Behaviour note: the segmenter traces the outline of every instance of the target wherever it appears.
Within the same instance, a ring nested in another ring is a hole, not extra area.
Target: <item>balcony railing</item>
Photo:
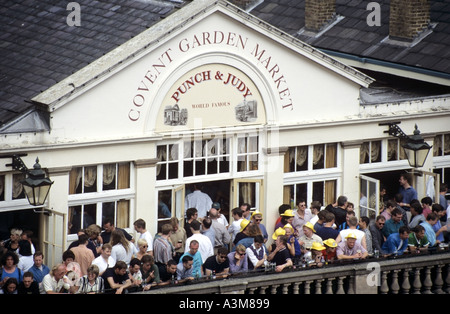
[[[205,278],[186,284],[173,284],[162,287],[154,287],[148,291],[138,293],[161,294],[229,294],[233,293],[248,294],[381,294],[417,294],[450,293],[450,252],[446,251],[429,254],[408,255],[392,258],[371,258],[358,261],[342,262],[326,265],[322,267],[299,267],[278,273],[271,271],[264,271],[233,275],[226,279],[209,279]]]

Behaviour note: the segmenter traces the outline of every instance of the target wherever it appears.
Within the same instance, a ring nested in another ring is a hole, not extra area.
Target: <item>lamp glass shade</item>
[[[404,150],[408,160],[410,166],[414,168],[418,168],[423,167],[424,164],[430,150],[431,149],[427,147],[416,150],[411,149],[404,146]]]
[[[27,172],[27,176],[26,179],[21,181],[21,185],[22,184],[29,203],[34,206],[41,206],[44,204],[49,193],[50,188],[53,183],[50,179],[46,177],[46,174],[44,170],[42,170],[37,158],[33,169]]]
[[[34,206],[42,206],[45,202],[47,198],[51,185],[48,184],[39,186],[30,186],[23,183],[24,190],[25,193],[29,203]]]

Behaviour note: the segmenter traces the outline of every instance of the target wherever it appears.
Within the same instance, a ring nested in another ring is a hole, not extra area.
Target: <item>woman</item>
[[[90,294],[103,293],[104,291],[104,281],[102,277],[99,277],[99,269],[97,265],[92,265],[88,267],[87,271],[87,275],[83,276],[80,280],[80,284],[79,288],[77,292],[79,294]]]
[[[17,278],[8,278],[0,291],[0,294],[18,294],[17,287],[18,289],[18,281],[15,279]]]
[[[148,242],[143,238],[140,238],[137,242],[139,250],[135,253],[134,253],[132,257],[134,258],[138,258],[140,261],[144,255],[150,254],[147,250],[148,246]]]
[[[127,240],[124,235],[122,231],[116,228],[111,234],[111,238],[110,243],[112,246],[111,256],[116,262],[120,261],[124,261],[128,266],[132,257],[137,251],[135,245]]]
[[[2,272],[0,279],[0,286],[3,287],[3,286],[6,282],[8,278],[14,278],[18,281],[16,282],[20,282],[23,280],[22,275],[23,275],[19,268],[17,266],[19,259],[16,253],[15,253],[11,251],[8,251],[3,255],[2,262],[3,267]]]

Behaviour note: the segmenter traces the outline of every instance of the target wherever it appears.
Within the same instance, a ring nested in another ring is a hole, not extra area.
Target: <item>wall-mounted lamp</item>
[[[26,154],[13,154],[15,155],[0,156],[0,158],[12,158],[12,163],[5,165],[11,167],[15,170],[20,171],[25,174],[26,178],[19,182],[23,185],[26,196],[30,205],[35,206],[42,206],[45,202],[47,198],[50,188],[53,183],[46,175],[45,171],[42,169],[38,158],[36,158],[36,162],[31,170],[27,168],[20,156],[26,156]]]
[[[389,126],[389,130],[383,132],[393,136],[407,141],[402,145],[408,160],[409,165],[414,168],[419,168],[423,166],[430,150],[431,150],[432,146],[425,142],[418,129],[417,124],[415,127],[414,134],[410,136],[406,135],[398,126],[399,122],[395,122],[391,123],[380,123],[379,126],[387,125]]]

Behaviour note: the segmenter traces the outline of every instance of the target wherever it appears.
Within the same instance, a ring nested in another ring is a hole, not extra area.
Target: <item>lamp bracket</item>
[[[40,209],[33,209],[34,214],[35,213],[39,213],[38,214],[42,213],[48,216],[51,216],[53,214],[51,209],[47,208],[41,208],[43,209],[38,210]]]
[[[26,154],[15,154],[11,155],[6,155],[0,156],[0,158],[11,158],[13,163],[7,164],[4,166],[11,167],[15,170],[19,171],[23,173],[27,173],[28,169],[25,164],[21,158],[21,157],[26,156],[28,155]]]
[[[389,129],[383,132],[386,133],[387,133],[392,136],[402,139],[408,139],[409,137],[408,135],[404,133],[398,125],[399,124],[402,122],[390,122],[386,123],[379,123],[379,126],[389,125]]]

